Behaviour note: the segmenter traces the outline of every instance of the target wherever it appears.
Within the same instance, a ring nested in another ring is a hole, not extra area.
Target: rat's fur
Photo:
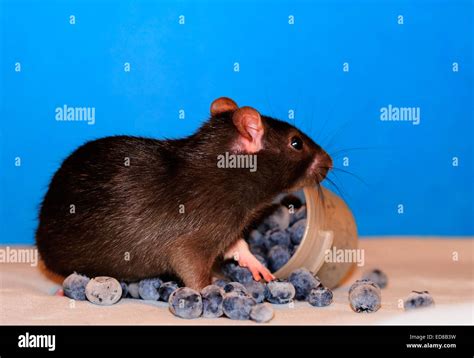
[[[211,266],[219,256],[242,236],[242,231],[256,213],[281,192],[317,180],[316,174],[307,172],[316,155],[327,156],[314,142],[289,124],[262,115],[265,132],[263,141],[264,149],[257,153],[258,169],[254,174],[247,169],[217,168],[217,156],[231,150],[239,134],[232,122],[232,112],[225,112],[211,118],[194,135],[178,140],[162,140],[125,136],[108,137],[86,143],[70,155],[54,175],[41,207],[36,239],[41,257],[50,270],[63,275],[76,271],[89,276],[106,275],[129,281],[170,273],[179,275],[187,286],[199,289],[211,282]],[[288,145],[289,138],[298,132],[306,144],[305,151],[297,152]],[[71,204],[76,210],[71,214]],[[130,166],[125,165],[128,157]]]

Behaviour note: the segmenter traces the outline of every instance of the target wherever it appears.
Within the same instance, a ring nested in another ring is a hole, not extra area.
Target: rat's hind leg
[[[179,276],[186,286],[199,291],[203,288],[212,283],[212,269],[214,260],[210,260],[206,253],[202,253],[198,256],[187,253],[177,252],[174,255],[173,266],[175,273]]]
[[[212,283],[212,275],[210,267],[205,268],[199,265],[191,265],[191,264],[184,269],[178,269],[177,273],[184,283],[186,287],[189,287],[198,291],[201,291],[205,287]]]

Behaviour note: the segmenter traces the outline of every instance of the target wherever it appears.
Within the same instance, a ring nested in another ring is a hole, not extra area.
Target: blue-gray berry
[[[429,306],[434,305],[434,301],[428,291],[412,291],[405,300],[404,303],[404,309],[406,310],[410,310]]]
[[[381,291],[378,285],[368,280],[358,280],[350,287],[349,292],[349,300],[351,307],[354,311],[359,313],[364,312],[370,313],[375,312],[381,307]]]
[[[289,250],[287,247],[276,245],[268,252],[267,261],[268,259],[268,267],[272,272],[276,272],[277,271],[287,263],[291,257]]]
[[[178,317],[188,319],[192,319],[200,317],[203,311],[203,307],[202,298],[199,292],[187,287],[182,287],[172,292],[169,298],[169,308],[172,313]]]
[[[140,299],[139,288],[138,282],[133,282],[128,284],[128,292],[129,296],[135,299]]]
[[[158,289],[159,300],[166,302],[168,302],[170,296],[172,292],[179,288],[179,286],[176,282],[172,281],[167,281],[169,282],[162,283]]]
[[[225,295],[223,303],[223,310],[225,315],[229,318],[235,320],[247,320],[250,318],[250,314],[252,307],[256,305],[255,300],[247,295],[241,295],[238,293],[234,292]]]
[[[120,300],[122,296],[122,289],[120,284],[115,278],[103,276],[99,276],[101,277],[96,277],[90,280],[87,285],[85,291],[87,299],[91,302],[95,304],[102,305],[110,305],[114,304]]]
[[[149,279],[144,279],[139,282],[138,285],[139,296],[143,299],[146,300],[151,300],[158,301],[160,296],[158,290],[162,284],[162,280],[158,278],[147,278]]]
[[[290,302],[294,299],[295,295],[295,289],[293,285],[289,282],[284,281],[280,280],[275,280],[266,284],[265,291],[265,297],[268,302],[276,304],[285,304]]]
[[[88,277],[75,272],[68,276],[63,282],[63,290],[65,296],[77,300],[86,300],[85,288],[90,280]]]
[[[374,269],[372,270],[364,273],[363,277],[361,278],[366,279],[367,279],[377,284],[380,288],[384,288],[386,287],[388,282],[388,278],[386,274],[380,270],[378,269]]]
[[[224,263],[222,271],[230,280],[244,284],[244,283],[248,283],[253,280],[253,276],[249,269],[240,266],[234,261],[228,261]]]
[[[312,289],[316,288],[320,283],[319,279],[312,274],[308,269],[304,268],[300,268],[292,272],[288,278],[288,281],[292,283],[295,288],[296,292],[295,298],[298,300],[306,300]]]
[[[264,301],[265,297],[265,285],[262,283],[258,281],[251,281],[253,282],[244,285],[249,295],[258,303],[260,303]]]
[[[301,219],[293,224],[289,229],[290,238],[293,244],[298,246],[301,242],[304,235],[306,229],[307,221],[306,219]]]
[[[271,250],[271,248],[277,245],[282,245],[280,246],[288,247],[290,244],[290,233],[285,230],[277,229],[276,230],[272,230],[268,231],[265,235],[265,247],[267,250]]]
[[[206,318],[217,318],[223,315],[223,307],[224,293],[223,289],[218,286],[214,285],[209,285],[204,288],[201,292],[202,299],[203,305],[203,312],[202,316]]]
[[[255,229],[249,233],[249,234],[247,238],[248,244],[251,246],[263,246],[264,244],[265,239],[263,234],[259,231]]]
[[[318,307],[323,307],[327,306],[331,304],[333,300],[333,294],[331,290],[325,287],[321,284],[317,287],[312,289],[307,299],[309,303],[313,306]]]
[[[274,316],[274,312],[273,308],[270,304],[266,303],[261,303],[252,307],[251,311],[250,312],[250,318],[255,321],[259,323],[265,323],[270,321]]]

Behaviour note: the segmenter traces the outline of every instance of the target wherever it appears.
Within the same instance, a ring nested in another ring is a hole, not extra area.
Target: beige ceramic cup
[[[286,264],[274,274],[277,278],[287,278],[291,272],[299,268],[305,267],[320,278],[321,282],[329,288],[334,288],[339,284],[354,266],[354,262],[337,262],[335,257],[327,252],[334,253],[338,250],[357,250],[357,229],[353,215],[343,200],[326,188],[322,188],[324,201],[315,187],[306,187],[303,192],[306,199],[307,217],[307,226],[302,240],[297,250]]]

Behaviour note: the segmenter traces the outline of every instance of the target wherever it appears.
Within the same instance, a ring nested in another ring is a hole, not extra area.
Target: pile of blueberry
[[[304,301],[315,307],[324,307],[330,305],[333,300],[333,293],[320,282],[318,278],[309,271],[303,268],[296,270],[285,280],[275,280],[266,284],[252,279],[248,280],[246,275],[242,275],[240,266],[230,264],[226,269],[232,277],[237,277],[242,282],[235,282],[225,279],[216,279],[213,283],[199,292],[187,287],[181,287],[174,281],[163,282],[160,278],[145,279],[135,283],[120,283],[112,277],[97,277],[92,279],[74,272],[63,281],[63,288],[65,296],[78,300],[86,300],[99,305],[111,305],[126,297],[154,301],[161,301],[168,302],[170,311],[176,316],[187,319],[202,317],[207,318],[216,318],[224,316],[234,320],[253,320],[257,322],[268,322],[273,318],[274,312],[271,304],[288,304],[295,300]],[[357,280],[349,289],[349,302],[351,307],[355,312],[362,313],[376,312],[381,306],[381,289],[387,285],[387,277],[381,270],[373,270],[365,273],[361,280]],[[406,310],[430,306],[434,304],[432,297],[427,291],[414,291],[406,298],[404,306]]]
[[[280,204],[274,204],[271,208],[270,214],[253,224],[246,238],[250,250],[270,271],[275,272],[285,265],[296,251],[304,235],[306,227],[306,206],[298,196],[288,195],[281,200]]]
[[[63,285],[64,294],[68,297],[78,300],[86,300],[99,305],[111,305],[126,297],[148,300],[168,302],[170,311],[175,315],[182,318],[191,319],[200,317],[211,318],[217,318],[223,316],[236,320],[246,320],[251,319],[257,322],[267,322],[273,318],[274,314],[272,304],[287,304],[295,300],[308,301],[312,306],[323,307],[331,304],[333,296],[332,292],[321,284],[318,278],[313,275],[306,269],[299,269],[293,272],[287,280],[275,280],[267,284],[249,279],[245,275],[241,275],[242,268],[234,264],[229,263],[226,268],[231,277],[237,277],[240,282],[223,279],[216,279],[213,284],[206,287],[200,292],[187,287],[181,287],[174,281],[163,282],[160,278],[145,279],[135,283],[119,282],[113,278],[107,277],[98,277],[91,279],[83,275],[73,273],[64,280]]]

